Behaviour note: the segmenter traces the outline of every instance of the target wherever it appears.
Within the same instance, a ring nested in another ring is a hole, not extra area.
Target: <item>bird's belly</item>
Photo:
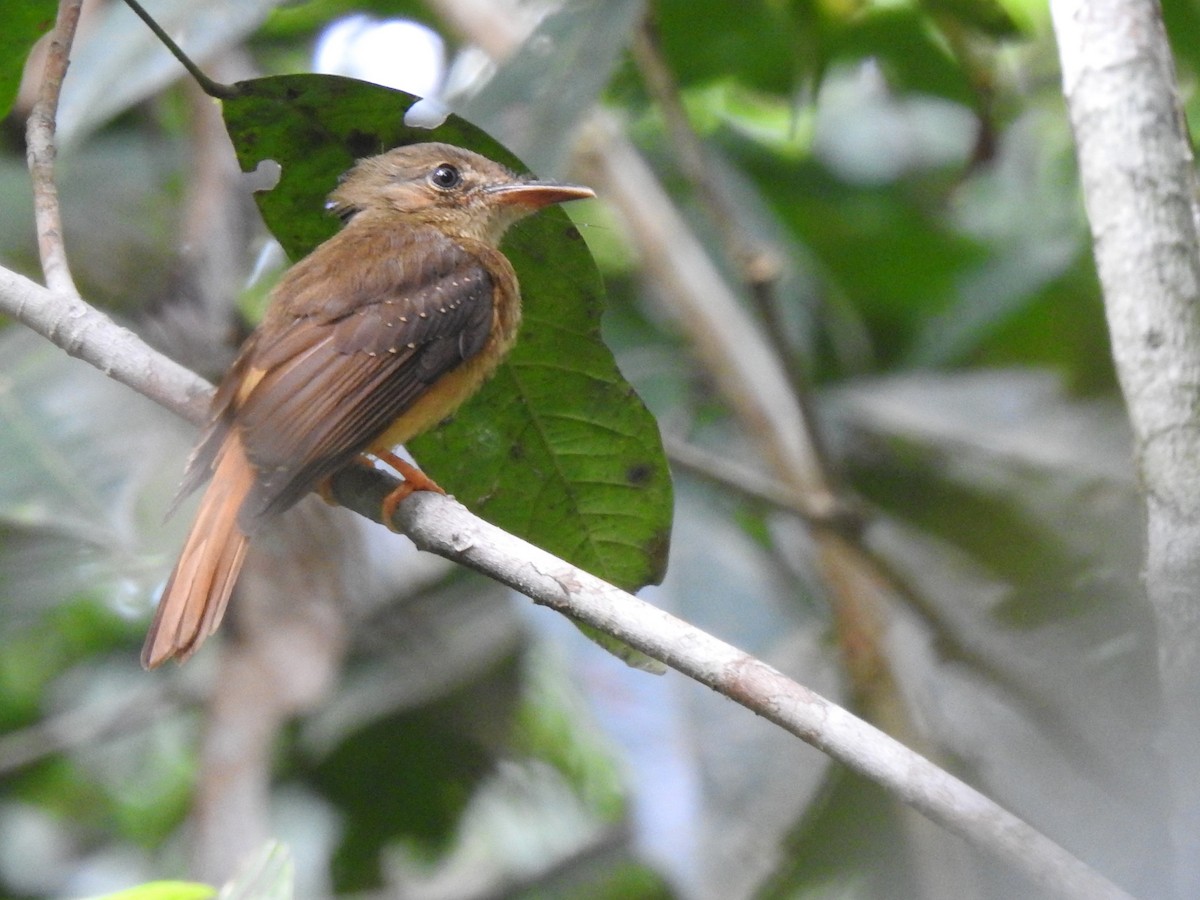
[[[389,450],[429,430],[454,413],[463,402],[474,394],[480,386],[494,371],[500,360],[500,354],[490,353],[486,350],[440,378],[407,410],[398,418],[368,447],[367,452],[378,450]]]

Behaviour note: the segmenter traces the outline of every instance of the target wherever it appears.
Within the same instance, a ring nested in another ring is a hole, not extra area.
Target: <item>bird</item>
[[[287,270],[273,290],[261,323],[248,336],[213,396],[208,422],[188,462],[177,502],[208,481],[178,560],[162,592],[141,653],[142,666],[149,670],[172,658],[182,663],[216,630],[226,610],[251,540],[259,529],[341,469],[368,454],[395,466],[405,480],[385,502],[385,515],[412,490],[442,491],[435,482],[394,455],[393,449],[445,420],[486,381],[516,341],[521,315],[520,292],[514,268],[498,247],[507,228],[545,206],[595,196],[587,186],[536,180],[474,152],[447,143],[407,144],[356,162],[328,197],[327,208],[342,221],[340,230]]]

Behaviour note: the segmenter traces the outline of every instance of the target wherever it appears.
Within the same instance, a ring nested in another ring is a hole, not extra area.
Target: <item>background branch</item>
[[[58,104],[83,0],[62,0],[59,5],[56,23],[45,58],[42,78],[36,101],[27,120],[27,157],[34,193],[34,207],[38,236],[38,247],[47,284],[51,289],[77,295],[67,260],[63,239],[61,214],[54,177],[54,163],[56,156],[54,137]]]
[[[186,694],[186,687],[178,684],[168,686],[160,682],[122,699],[119,703],[102,705],[90,704],[63,712],[29,727],[0,736],[0,778],[9,775],[19,769],[58,753],[69,752],[128,735],[149,726],[200,699]]]
[[[1119,378],[1133,428],[1136,458],[1145,495],[1148,527],[1145,584],[1159,627],[1159,659],[1172,735],[1168,743],[1174,780],[1174,832],[1179,896],[1195,896],[1200,889],[1200,757],[1194,752],[1200,737],[1200,618],[1197,614],[1197,586],[1200,582],[1200,327],[1200,244],[1197,233],[1197,185],[1191,148],[1159,4],[1143,0],[1054,0],[1051,5],[1061,59],[1064,92],[1075,136],[1083,191]]]

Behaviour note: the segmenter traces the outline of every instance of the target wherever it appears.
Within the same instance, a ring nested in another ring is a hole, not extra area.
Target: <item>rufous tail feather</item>
[[[165,587],[141,654],[142,665],[149,670],[172,658],[184,662],[220,624],[243,561],[248,539],[238,526],[238,511],[254,483],[254,472],[245,455],[237,430],[231,431],[220,449],[213,477],[204,494],[197,514],[178,561]]]

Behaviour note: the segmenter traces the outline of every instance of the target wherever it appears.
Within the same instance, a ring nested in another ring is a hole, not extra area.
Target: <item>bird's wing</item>
[[[398,247],[389,239],[387,248],[363,246],[369,258],[355,259],[346,273],[329,272],[307,285],[304,268],[314,257],[301,262],[297,276],[280,286],[281,291],[296,290],[297,296],[277,295],[271,311],[302,309],[308,314],[269,316],[238,364],[236,391],[229,397],[225,419],[239,434],[258,477],[238,519],[249,534],[260,519],[290,507],[318,482],[347,464],[415,403],[435,381],[484,349],[492,329],[497,281],[481,258],[437,234]],[[322,288],[329,292],[324,303],[309,295]],[[396,264],[396,250],[401,250],[402,265]]]

